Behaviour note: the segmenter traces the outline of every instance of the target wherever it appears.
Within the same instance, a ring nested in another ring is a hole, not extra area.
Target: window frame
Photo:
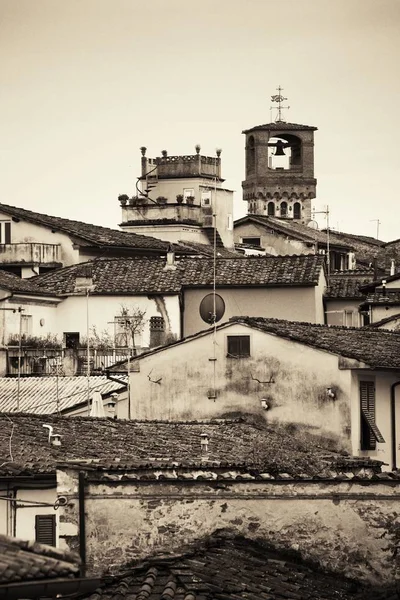
[[[242,237],[242,244],[246,244],[256,246],[261,247],[261,237],[252,236],[248,236],[246,237]],[[259,240],[259,243],[254,243],[247,240]],[[246,240],[248,241],[245,241]]]
[[[251,358],[251,336],[247,334],[234,334],[226,336],[226,353],[227,358],[240,359],[247,358]],[[232,344],[238,341],[238,349],[237,353],[232,347]],[[246,346],[245,350],[243,352],[243,346]]]

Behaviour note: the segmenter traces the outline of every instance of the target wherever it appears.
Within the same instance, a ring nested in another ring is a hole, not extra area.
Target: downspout
[[[395,399],[396,401],[395,394],[395,388],[400,385],[400,380],[391,385],[391,397],[390,401],[391,413],[391,439],[392,445],[391,449],[392,453],[392,471],[396,470],[397,467],[396,462],[396,412]]]
[[[81,577],[85,577],[86,569],[86,531],[85,508],[85,471],[79,471],[78,492],[79,516],[79,551],[81,562],[80,573]]]

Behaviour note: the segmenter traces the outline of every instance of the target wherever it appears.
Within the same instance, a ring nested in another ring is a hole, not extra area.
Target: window
[[[201,194],[201,202],[202,206],[210,206],[211,204],[211,191],[202,191]]]
[[[64,332],[64,338],[65,348],[68,349],[75,349],[79,346],[80,336],[79,332]]]
[[[293,206],[293,218],[296,219],[300,219],[301,217],[301,206],[299,202],[295,202]]]
[[[376,442],[384,443],[385,441],[375,422],[375,382],[371,381],[360,381],[360,403],[361,425],[361,450],[374,450],[376,447]]]
[[[227,356],[233,358],[242,358],[250,356],[250,336],[246,335],[238,335],[234,336],[227,336]]]
[[[286,216],[287,216],[288,212],[288,206],[286,201],[283,201],[280,206],[280,211],[281,217]]]
[[[10,244],[11,242],[11,221],[0,221],[0,243],[3,244]]]
[[[233,218],[232,214],[228,214],[227,217],[227,230],[229,231],[233,230]]]
[[[255,246],[261,246],[261,238],[259,237],[244,237],[243,236],[242,241],[243,244],[247,244]]]
[[[185,188],[183,191],[184,201],[186,201],[188,197],[194,197],[194,189],[192,188]]]
[[[52,514],[48,515],[36,515],[35,520],[35,541],[39,543],[54,546],[56,545],[56,516]]]
[[[353,325],[353,311],[351,310],[344,310],[344,325],[347,327],[352,327]]]
[[[31,334],[32,332],[32,315],[26,315],[22,314],[21,317],[21,334],[26,336]]]
[[[272,201],[268,203],[267,211],[267,215],[270,216],[274,216],[275,214],[275,205]]]

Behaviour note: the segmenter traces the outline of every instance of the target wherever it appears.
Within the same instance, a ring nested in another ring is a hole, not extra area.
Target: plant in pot
[[[176,201],[178,204],[182,204],[184,200],[183,194],[178,194],[176,197]]]
[[[156,198],[156,202],[159,204],[163,205],[167,203],[167,198],[163,196],[160,196]]]
[[[186,199],[187,204],[189,205],[193,205],[195,200],[195,197],[193,196],[187,196]]]
[[[121,206],[126,206],[127,202],[128,202],[129,198],[127,194],[120,194],[118,197],[119,203],[120,201]]]

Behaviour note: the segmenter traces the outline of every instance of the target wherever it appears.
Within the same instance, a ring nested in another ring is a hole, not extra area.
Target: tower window
[[[274,202],[269,202],[267,208],[267,212],[268,216],[274,216],[275,214],[275,206]]]
[[[253,173],[255,170],[255,145],[254,136],[249,136],[246,151],[246,170],[248,174]]]
[[[283,201],[280,206],[280,209],[281,217],[286,217],[288,213],[288,206],[286,201]]]
[[[301,217],[301,205],[299,202],[295,202],[293,206],[293,218],[296,219],[300,219]]]

